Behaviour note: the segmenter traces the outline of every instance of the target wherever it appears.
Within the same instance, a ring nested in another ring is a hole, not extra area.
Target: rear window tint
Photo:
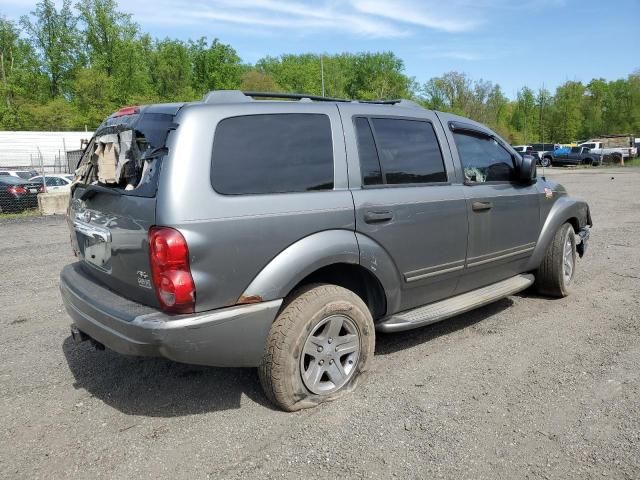
[[[355,119],[357,139],[362,177],[364,185],[376,185],[383,184],[382,172],[377,152],[373,135],[367,118],[359,117]]]
[[[379,156],[386,184],[410,184],[440,182],[446,182],[447,178],[443,159],[435,132],[431,123],[423,121],[388,118],[371,118]]]
[[[331,130],[329,118],[322,114],[266,114],[234,117],[221,120],[215,131],[212,158],[211,181],[214,188],[219,193],[232,195],[243,194],[259,194],[332,190],[334,185],[333,152]]]

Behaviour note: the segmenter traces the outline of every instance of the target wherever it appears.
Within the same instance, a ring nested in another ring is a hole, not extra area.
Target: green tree
[[[537,141],[545,143],[552,143],[553,139],[550,136],[550,130],[548,127],[550,120],[549,115],[551,111],[553,100],[551,93],[547,90],[541,87],[536,94],[536,106],[538,114],[538,124]]]
[[[209,45],[205,37],[198,40],[189,42],[189,51],[193,68],[192,79],[192,87],[195,92],[203,95],[210,90],[223,89],[235,89],[239,87],[244,69],[236,52],[231,46],[222,43],[216,38]]]
[[[56,97],[64,93],[72,77],[74,69],[83,61],[79,47],[79,39],[77,27],[77,18],[73,14],[69,0],[63,0],[61,8],[57,10],[53,0],[41,0],[36,6],[36,10],[31,12],[31,16],[23,16],[20,21],[32,45],[40,58],[42,71],[46,74],[49,80],[51,97]]]
[[[512,125],[517,131],[522,132],[521,139],[522,143],[531,143],[534,132],[539,131],[538,126],[539,117],[536,104],[534,91],[527,87],[523,87],[518,93],[511,121]]]
[[[158,97],[162,101],[194,100],[197,96],[191,86],[192,68],[188,45],[179,40],[167,39],[155,42],[154,47],[150,55],[150,76]]]
[[[303,54],[301,55],[284,55],[280,57],[266,57],[258,61],[256,65],[257,69],[271,76],[282,89],[287,92],[300,93],[305,93],[321,95],[321,81],[320,56],[313,54]]]
[[[569,81],[557,88],[552,109],[551,136],[554,140],[561,142],[571,142],[576,140],[580,131],[580,127],[583,121],[581,107],[581,103],[585,88],[580,82]]]
[[[580,138],[587,138],[599,134],[604,128],[603,113],[608,92],[608,83],[603,79],[594,79],[586,85],[581,106],[583,120],[579,132]]]
[[[82,34],[87,44],[90,67],[104,70],[109,77],[116,71],[118,63],[122,58],[121,51],[125,43],[134,40],[139,27],[131,19],[131,15],[118,11],[116,0],[82,0],[75,5],[79,13],[79,19],[84,28]]]
[[[355,56],[352,70],[347,83],[347,93],[349,97],[360,99],[377,99],[404,98],[411,97],[413,93],[411,91],[412,81],[404,73],[404,62],[392,52],[383,52],[381,53],[363,53]]]
[[[272,76],[268,74],[255,69],[249,69],[243,73],[240,86],[241,90],[246,91],[278,92],[280,88]]]

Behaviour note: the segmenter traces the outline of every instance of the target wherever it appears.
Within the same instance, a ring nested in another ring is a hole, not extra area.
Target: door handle
[[[364,221],[369,224],[386,222],[391,220],[393,217],[392,211],[367,211],[364,215]]]
[[[472,210],[475,211],[482,211],[489,210],[493,207],[491,202],[473,202],[472,206]]]

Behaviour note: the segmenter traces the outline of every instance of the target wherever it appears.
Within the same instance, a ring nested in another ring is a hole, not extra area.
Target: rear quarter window
[[[227,118],[219,122],[215,132],[212,155],[211,182],[213,187],[218,193],[230,195],[279,193],[332,190],[334,186],[333,150],[330,120],[325,114],[262,114]]]

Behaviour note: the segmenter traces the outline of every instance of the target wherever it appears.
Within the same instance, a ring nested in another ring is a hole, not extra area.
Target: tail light
[[[174,229],[166,227],[152,227],[149,231],[149,247],[152,278],[157,297],[164,310],[179,313],[193,313],[195,306],[195,286],[190,272],[188,247],[186,241],[180,232]]]
[[[44,185],[41,185],[38,190],[40,194],[41,193],[45,193],[45,190]]]
[[[7,188],[7,192],[11,194],[18,195],[22,195],[27,194],[27,189],[21,186],[12,186]]]

